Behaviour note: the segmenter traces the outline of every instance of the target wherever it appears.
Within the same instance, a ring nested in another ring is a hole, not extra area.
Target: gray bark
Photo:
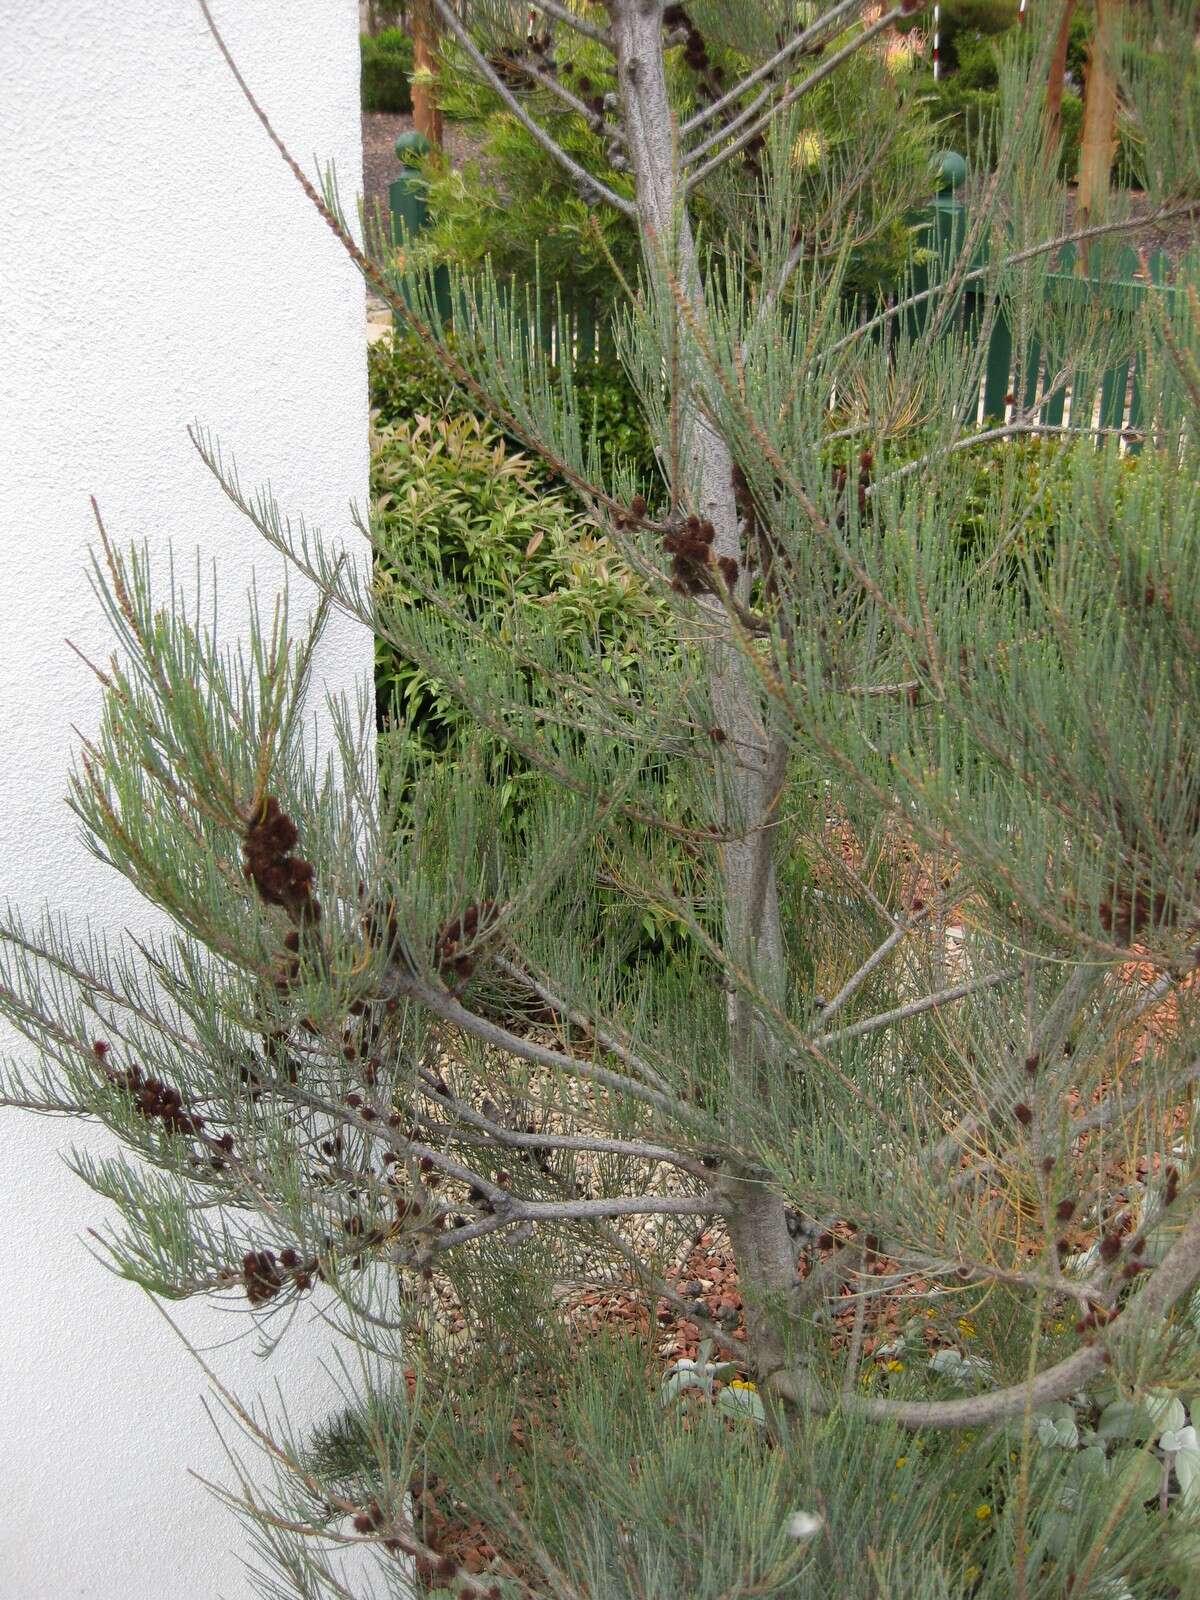
[[[786,976],[771,828],[784,773],[786,746],[764,728],[761,704],[750,665],[737,645],[717,628],[707,649],[712,707],[727,741],[717,749],[723,830],[735,836],[723,845],[721,862],[726,954],[778,1006],[785,1004]],[[678,171],[676,131],[665,77],[661,0],[626,0],[609,8],[629,154],[634,175],[648,277],[668,302],[685,345],[688,339],[676,294],[703,320],[703,298],[693,234]],[[749,1181],[730,1177],[728,1191],[734,1210],[729,1220],[753,1343],[772,1367],[779,1356],[767,1305],[794,1282],[794,1260],[781,1201]],[[695,389],[686,378],[674,396],[683,448],[680,487],[695,498],[689,510],[714,524],[713,554],[738,561],[738,597],[747,598],[749,582],[732,478],[733,461],[726,441],[703,415]],[[729,998],[730,1043],[735,1091],[745,1104],[765,1099],[770,1093],[770,1034],[750,997],[735,987]],[[668,264],[675,288],[663,282],[664,263]]]

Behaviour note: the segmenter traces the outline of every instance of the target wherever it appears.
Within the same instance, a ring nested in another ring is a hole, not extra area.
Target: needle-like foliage
[[[0,929],[0,1008],[35,1048],[6,1069],[5,1100],[39,1112],[100,1119],[124,1148],[75,1163],[121,1219],[106,1243],[115,1269],[162,1297],[212,1294],[243,1304],[273,1338],[299,1307],[320,1306],[343,1336],[345,1410],[308,1438],[218,1392],[273,1479],[230,1455],[267,1595],[402,1595],[409,1578],[462,1595],[604,1600],[752,1596],[1175,1596],[1194,1592],[1200,1451],[1186,1407],[1200,1377],[1193,1089],[1200,1072],[1194,977],[1200,939],[1200,268],[1185,259],[1173,289],[1116,299],[1048,283],[1063,244],[1084,243],[1096,279],[1133,222],[1119,204],[1082,234],[1070,225],[1040,102],[1059,8],[1032,4],[1023,47],[1004,60],[1000,155],[954,248],[926,250],[890,299],[866,303],[855,287],[866,188],[873,230],[905,220],[931,175],[900,179],[876,118],[862,147],[821,148],[805,114],[812,93],[888,85],[888,31],[916,8],[753,0],[724,4],[435,2],[458,62],[560,165],[588,208],[636,230],[639,270],[614,273],[615,340],[655,439],[655,481],[599,451],[567,361],[547,355],[553,293],[525,300],[487,272],[452,281],[453,335],[421,255],[354,243],[331,180],[318,190],[278,147],[365,275],[499,426],[545,460],[640,598],[637,669],[614,674],[604,632],[565,641],[544,610],[450,581],[399,495],[340,546],[246,485],[202,429],[195,445],[244,515],[310,582],[458,705],[476,732],[443,764],[376,735],[368,704],[335,706],[336,760],[318,769],[302,733],[316,621],[295,635],[283,604],[235,647],[103,534],[95,581],[118,638],[100,731],[81,750],[70,793],[90,847],[172,918],[174,935],[116,950],[53,919]],[[1158,0],[1130,24],[1150,218],[1185,215],[1200,166],[1192,5]],[[1090,429],[1101,373],[1133,361],[1145,421],[1136,439]],[[1018,362],[1003,419],[976,422],[991,327],[1004,317]],[[683,1269],[698,1232],[737,1264],[739,1304],[706,1301]],[[664,1373],[652,1338],[656,1317],[685,1313],[700,1353]],[[574,1302],[590,1284],[631,1314],[624,1340],[590,1333]],[[629,932],[652,914],[680,930],[666,957],[644,960]],[[529,776],[516,812],[495,791],[497,749]],[[998,443],[1044,433],[1036,480]],[[1069,394],[1075,427],[1048,424],[1046,406]],[[563,145],[553,130],[574,115],[593,137]]]

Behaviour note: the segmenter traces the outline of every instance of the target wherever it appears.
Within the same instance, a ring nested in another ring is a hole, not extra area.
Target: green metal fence
[[[991,301],[984,283],[977,279],[966,281],[949,316],[944,317],[942,332],[964,336],[964,347],[971,351],[980,374],[975,413],[962,421],[1001,425],[1023,416],[1043,426],[1105,435],[1114,432],[1133,442],[1145,424],[1146,408],[1140,360],[1128,356],[1099,371],[1075,360],[1071,349],[1049,349],[1035,334],[1023,337],[1019,323],[1043,320]],[[1132,248],[1125,247],[1108,256],[1103,278],[1083,271],[1076,245],[1068,243],[1059,252],[1052,271],[1046,275],[1044,292],[1051,309],[1081,311],[1100,321],[1117,314],[1127,318],[1139,310],[1148,294],[1173,295],[1168,258],[1159,250],[1144,262]],[[931,203],[925,219],[918,219],[920,245],[942,258],[941,279],[961,255],[970,215],[950,188]],[[938,303],[935,295],[909,316],[913,332],[925,326]],[[928,269],[917,267],[902,294],[913,294],[930,286]],[[966,265],[967,273],[986,264],[982,252]]]
[[[1005,425],[1022,416],[1044,427],[1122,436],[1127,444],[1135,442],[1145,422],[1146,406],[1139,361],[1129,358],[1098,372],[1075,362],[1070,350],[1047,349],[1038,337],[1023,337],[1018,325],[1024,319],[991,301],[981,280],[967,278],[948,314],[936,291],[905,315],[910,332],[921,332],[936,313],[943,336],[960,336],[979,375],[975,412],[960,419],[967,425]],[[1103,279],[1082,274],[1074,245],[1066,245],[1045,281],[1046,299],[1062,307],[1088,307],[1097,316],[1137,311],[1148,293],[1171,295],[1168,261],[1159,251],[1145,265],[1131,248],[1117,253]],[[538,320],[538,339],[555,362],[570,359],[576,367],[610,358],[615,348],[605,320],[590,303],[574,301],[560,286],[552,313],[543,304]],[[920,247],[941,259],[941,282],[961,254],[969,223],[968,209],[956,196],[967,170],[961,158],[950,155],[943,160],[944,191],[913,219]],[[390,186],[393,238],[399,246],[426,227],[429,219],[418,176],[409,169]],[[930,268],[916,264],[896,295],[898,302],[931,287]],[[449,274],[439,267],[434,282],[443,316],[450,318]],[[401,160],[418,149],[419,135],[405,135],[396,144]],[[983,257],[977,256],[966,269],[984,266]]]

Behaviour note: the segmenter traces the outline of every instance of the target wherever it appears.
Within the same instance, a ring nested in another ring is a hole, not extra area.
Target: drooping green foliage
[[[497,432],[450,404],[381,427],[369,563],[241,483],[210,436],[197,446],[249,522],[332,604],[369,627],[456,750],[377,736],[369,700],[335,709],[336,764],[314,763],[304,714],[315,639],[258,616],[240,654],[106,542],[96,578],[118,639],[101,728],[82,753],[70,795],[92,846],[173,919],[174,938],[113,953],[54,923],[3,928],[1,1005],[38,1051],[7,1070],[4,1097],[33,1109],[99,1118],[125,1148],[75,1165],[120,1218],[107,1241],[116,1269],[157,1294],[242,1301],[271,1335],[313,1300],[344,1330],[344,1406],[309,1438],[222,1393],[230,1417],[273,1463],[268,1487],[235,1487],[267,1595],[404,1594],[406,1559],[423,1588],[510,1600],[663,1600],[683,1594],[1177,1600],[1194,1585],[1200,1461],[1200,1229],[1194,1144],[1200,860],[1200,542],[1200,264],[1186,260],[1173,287],[1121,298],[1050,283],[1068,214],[1039,125],[1048,29],[1031,28],[999,72],[1003,130],[996,185],[943,259],[935,250],[884,306],[855,294],[857,155],[876,171],[879,144],[812,163],[808,101],[845,55],[886,95],[885,20],[748,6],[739,47],[762,74],[694,102],[680,75],[711,77],[728,11],[612,2],[575,20],[617,63],[617,166],[577,180],[640,241],[612,336],[654,446],[663,492],[651,496],[623,453],[604,454],[571,363],[552,363],[540,324],[489,271],[451,279],[452,334],[420,260],[358,261]],[[528,37],[526,10],[489,0],[442,18],[494,95],[556,67],[557,28]],[[1150,106],[1146,68],[1130,71],[1160,220],[1192,205],[1200,126],[1186,92]],[[1014,332],[1014,393],[1001,424],[975,422],[994,319]],[[1133,438],[1091,428],[1100,377],[1132,361],[1143,410]],[[648,913],[687,931],[667,960],[629,959]],[[1140,39],[1191,37],[1195,9],[1157,0]],[[1112,273],[1123,222],[1119,212],[1090,247],[1089,274]],[[703,1247],[737,1297],[687,1277]],[[979,291],[981,327],[961,324],[964,285]],[[517,825],[502,775],[522,773]],[[1069,392],[1074,426],[1046,415]]]

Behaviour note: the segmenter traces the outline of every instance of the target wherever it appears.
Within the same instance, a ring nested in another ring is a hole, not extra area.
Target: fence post
[[[940,157],[938,190],[923,212],[910,215],[918,246],[940,260],[943,278],[961,245],[966,225],[966,209],[956,194],[968,174],[965,158],[955,152],[946,152]],[[908,283],[901,286],[900,294],[921,293],[929,288],[933,275],[928,264],[921,262],[910,265]],[[918,336],[930,314],[931,300],[926,300],[909,312],[906,319],[911,338]]]
[[[411,164],[411,159],[424,157],[431,149],[429,141],[422,133],[413,131],[400,135],[395,142],[395,152],[403,167],[401,175],[390,184],[388,192],[391,221],[391,243],[396,250],[403,251],[407,242],[414,239],[429,225],[430,211],[423,192],[423,179]],[[434,287],[437,306],[442,317],[447,318],[450,312],[449,273],[444,265],[434,269]],[[393,327],[397,334],[402,332],[403,316],[398,312],[393,313]]]
[[[405,170],[389,186],[389,203],[392,221],[392,237],[394,246],[402,247],[406,239],[419,234],[427,224],[429,216],[428,206],[421,190],[421,180],[410,164],[408,158],[423,158],[431,148],[429,140],[420,132],[409,132],[399,136],[395,143],[395,153]]]

